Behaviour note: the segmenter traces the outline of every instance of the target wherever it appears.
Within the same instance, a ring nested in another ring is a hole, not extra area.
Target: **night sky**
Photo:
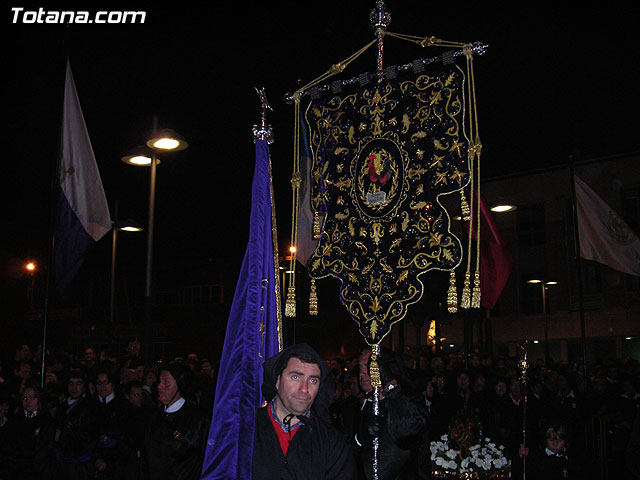
[[[153,4],[57,5],[47,3],[46,9],[146,10],[145,25],[75,25],[13,24],[10,6],[3,7],[3,107],[8,131],[4,143],[2,185],[3,224],[0,246],[3,286],[13,278],[12,265],[25,258],[47,259],[51,173],[58,149],[66,56],[70,58],[78,93],[110,206],[118,202],[120,218],[134,218],[145,225],[148,206],[148,169],[128,166],[119,160],[126,150],[144,142],[156,115],[161,127],[172,127],[190,142],[190,149],[160,159],[156,212],[156,261],[159,266],[180,259],[238,257],[238,267],[246,244],[254,153],[251,126],[259,121],[260,107],[254,88],[264,86],[274,111],[268,114],[277,140],[271,147],[281,249],[288,245],[290,222],[290,180],[292,155],[293,107],[283,102],[284,94],[312,80],[374,38],[368,15],[375,2],[326,0],[321,2],[229,2]],[[635,14],[620,7],[570,9],[538,3],[486,7],[490,2],[386,2],[392,21],[388,31],[466,42],[480,41],[489,45],[487,53],[475,59],[484,173],[487,177],[565,163],[569,155],[584,159],[639,150],[638,119],[638,37]],[[441,54],[444,49],[427,49],[389,37],[385,43],[385,65],[400,64]],[[121,242],[127,259],[144,269],[144,235]],[[371,49],[341,75],[345,79],[375,69],[375,50]],[[104,237],[100,249],[108,275],[110,241]],[[27,2],[19,5],[27,10],[41,6]]]

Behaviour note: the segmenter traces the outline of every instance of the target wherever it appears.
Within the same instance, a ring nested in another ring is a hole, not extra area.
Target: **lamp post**
[[[37,269],[35,262],[31,261],[25,265],[25,269],[31,278],[28,299],[31,310],[35,310],[35,298],[34,294],[35,280],[35,274]]]
[[[116,266],[116,258],[118,235],[118,231],[137,232],[142,231],[142,228],[137,225],[137,223],[131,220],[118,220],[118,205],[116,201],[115,214],[115,220],[111,222],[113,223],[112,234],[112,244],[111,267],[110,303],[110,321],[113,325],[115,317],[115,288]]]
[[[550,360],[549,347],[548,333],[549,321],[549,314],[547,302],[547,297],[546,293],[550,285],[556,285],[559,283],[555,281],[545,281],[541,279],[531,279],[526,282],[532,284],[539,284],[541,288],[542,298],[544,325],[545,351],[545,364],[548,365]]]
[[[155,206],[156,174],[156,167],[160,162],[157,156],[158,152],[175,152],[188,148],[188,144],[182,136],[170,129],[158,130],[154,124],[154,132],[151,138],[147,140],[146,146],[137,147],[122,158],[123,162],[137,166],[151,166],[150,180],[149,207],[147,237],[147,252],[145,282],[145,317],[144,330],[143,359],[146,365],[150,363],[151,355],[152,331],[152,275],[153,241]]]

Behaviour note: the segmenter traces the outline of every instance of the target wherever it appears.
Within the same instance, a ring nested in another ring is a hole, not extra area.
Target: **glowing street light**
[[[514,205],[510,204],[498,204],[491,207],[490,210],[497,213],[504,213],[516,210],[518,208]]]
[[[146,146],[137,147],[121,158],[123,162],[136,166],[151,166],[150,182],[149,207],[147,237],[147,252],[145,294],[145,341],[143,346],[144,350],[144,360],[147,364],[150,360],[152,336],[151,310],[152,306],[152,272],[153,242],[155,207],[156,173],[156,167],[160,162],[157,156],[159,152],[176,152],[188,148],[188,144],[182,136],[170,129],[164,129],[158,130],[154,124],[154,133],[146,142]],[[158,122],[154,118],[154,123]]]
[[[549,349],[548,332],[549,314],[547,306],[547,297],[546,292],[549,286],[556,285],[559,283],[556,281],[546,281],[542,279],[537,278],[526,280],[527,283],[532,284],[540,284],[541,288],[543,309],[544,323],[545,347],[545,364],[548,365],[550,360]]]

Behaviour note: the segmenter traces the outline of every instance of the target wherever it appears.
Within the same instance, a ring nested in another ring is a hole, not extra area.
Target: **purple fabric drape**
[[[205,454],[201,479],[251,479],[253,446],[256,412],[262,401],[260,389],[263,375],[262,362],[279,351],[277,284],[272,225],[272,202],[269,149],[266,141],[256,140],[256,162],[253,182],[249,240],[242,265],[229,317],[219,372],[212,418]]]

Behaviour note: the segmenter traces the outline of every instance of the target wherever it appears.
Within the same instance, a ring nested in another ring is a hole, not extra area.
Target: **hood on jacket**
[[[276,384],[278,377],[287,365],[290,358],[297,354],[307,354],[316,360],[320,368],[320,386],[315,400],[311,407],[311,411],[327,422],[330,421],[328,406],[330,398],[335,390],[335,384],[334,377],[329,367],[318,353],[306,343],[302,343],[289,346],[277,354],[266,360],[263,365],[264,371],[264,375],[262,387],[262,392],[266,401],[270,403],[277,394]]]

